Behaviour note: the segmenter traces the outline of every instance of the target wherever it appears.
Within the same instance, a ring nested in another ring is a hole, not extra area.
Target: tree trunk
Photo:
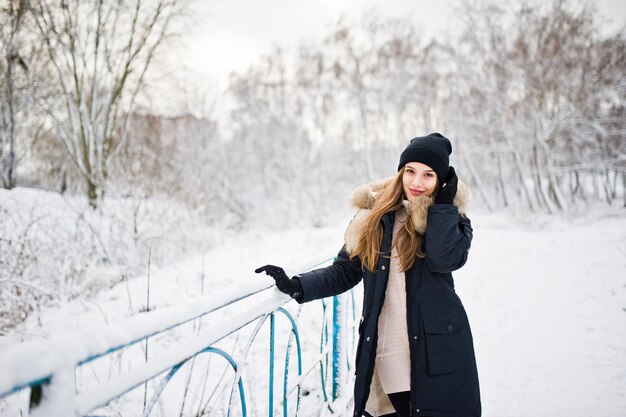
[[[482,182],[479,175],[476,172],[473,166],[466,155],[465,153],[463,156],[463,161],[467,167],[474,184],[475,184],[476,188],[481,196],[487,207],[490,212],[494,210],[491,200],[488,196],[484,189]]]
[[[563,210],[564,208],[558,182],[555,177],[551,175],[548,180],[548,188],[549,194],[559,210]]]
[[[15,83],[14,74],[19,60],[26,71],[26,65],[17,52],[15,44],[15,37],[20,28],[20,21],[27,5],[25,0],[19,2],[17,10],[13,10],[13,4],[10,5],[10,12],[15,14],[11,21],[12,27],[8,42],[5,48],[5,56],[7,67],[5,80],[6,84],[6,97],[8,120],[4,119],[2,128],[5,129],[1,152],[2,183],[4,188],[11,189],[15,187],[16,183],[16,157],[15,153],[17,129],[15,121],[16,111]]]
[[[624,203],[623,205],[626,209],[626,172],[622,172],[622,192]]]
[[[8,110],[7,131],[7,143],[3,143],[2,156],[2,177],[3,187],[9,189],[14,188],[16,184],[15,171],[16,166],[15,149],[16,130],[15,123],[15,105],[13,73],[15,66],[15,59],[11,56],[15,53],[11,50],[14,48],[11,41],[7,48],[7,60],[6,89]]]
[[[501,159],[501,154],[498,152],[496,155],[497,160],[498,182],[501,192],[504,207],[509,207],[505,184],[504,182],[503,175]]]
[[[528,204],[528,208],[532,211],[536,210],[535,209],[532,199],[531,194],[526,183],[526,174],[523,169],[524,165],[521,159],[519,152],[514,148],[512,143],[509,137],[505,136],[509,145],[513,149],[512,153],[516,168],[519,175],[520,184],[523,191],[525,195]]]
[[[609,170],[605,169],[603,173],[603,178],[602,183],[605,196],[605,198],[608,204],[611,205],[612,201],[611,184],[610,185]]]
[[[533,145],[533,161],[535,173],[535,192],[538,202],[544,206],[551,215],[554,211],[552,205],[547,197],[543,188],[542,175],[542,170],[540,170],[540,165],[537,147],[537,145]]]
[[[98,188],[96,183],[92,178],[88,177],[86,177],[86,181],[88,201],[90,207],[95,210],[98,206]]]
[[[584,189],[580,183],[580,176],[579,171],[575,170],[570,172],[570,185],[569,190],[572,203],[576,203],[576,198],[579,193],[582,199],[586,202],[586,197],[584,193]]]
[[[600,188],[595,170],[592,170],[591,173],[592,182],[593,190],[593,196],[596,200],[600,198]]]

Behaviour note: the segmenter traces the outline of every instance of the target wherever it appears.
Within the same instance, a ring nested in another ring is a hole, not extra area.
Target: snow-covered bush
[[[0,298],[2,302],[0,310],[0,334],[20,321],[43,304],[60,303],[76,298],[93,295],[101,289],[110,287],[123,279],[147,270],[149,261],[156,266],[175,261],[181,255],[207,250],[212,244],[210,229],[202,227],[202,212],[169,200],[153,198],[106,199],[97,211],[92,210],[82,196],[75,197],[44,191],[17,187],[12,191],[0,190]]]

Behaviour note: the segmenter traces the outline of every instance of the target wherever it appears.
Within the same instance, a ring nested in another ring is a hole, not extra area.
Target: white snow
[[[623,213],[606,217],[601,213],[590,213],[588,217],[578,220],[569,220],[548,216],[530,216],[524,221],[503,216],[478,216],[474,221],[475,235],[468,265],[454,276],[457,289],[467,308],[474,336],[485,416],[525,416],[529,415],[618,417],[626,414],[626,218]]]
[[[555,216],[470,213],[474,228],[474,240],[467,266],[454,274],[458,293],[467,309],[474,337],[485,417],[513,417],[530,415],[623,417],[626,410],[626,215],[605,210],[570,219]],[[253,275],[254,268],[267,263],[283,265],[289,274],[295,274],[320,253],[336,252],[341,244],[346,221],[329,228],[274,232],[252,231],[225,236],[214,249],[202,255],[151,272],[151,306],[157,311],[199,295],[203,278],[205,299],[224,298],[227,289],[241,288],[242,292],[272,283],[268,277]],[[144,309],[146,278],[140,276],[88,300],[77,300],[65,306],[46,309],[40,316],[41,327],[33,316],[11,334],[0,338],[0,362],[23,340],[44,339],[79,325],[93,326],[94,332]],[[267,411],[267,344],[269,331],[266,323],[242,365],[249,415],[264,415]],[[122,380],[120,372],[142,373],[150,366],[135,362],[143,355],[137,350],[78,371],[76,378],[82,405],[91,387]],[[317,302],[306,305],[299,319],[305,371],[319,354],[321,305]],[[289,326],[277,315],[276,396],[273,402],[277,413],[281,408],[284,356]],[[181,330],[166,338],[156,338],[150,342],[150,358],[187,351],[191,344]],[[99,414],[132,416],[141,414],[143,390],[135,390],[109,406],[99,410]],[[301,398],[301,416],[316,415],[321,399],[318,371],[313,366],[313,372],[303,380],[303,389],[311,392]],[[170,406],[171,398],[182,398],[185,372],[180,371],[181,380],[172,383],[153,415],[178,415],[180,405]],[[235,311],[227,311],[196,325],[210,333],[222,323],[227,323],[247,308],[264,308],[257,298]],[[27,391],[0,401],[0,416],[18,415]],[[241,357],[242,343],[229,339],[220,346]],[[8,376],[5,367],[0,376],[4,381],[28,370],[24,364],[17,364]],[[214,363],[207,374],[211,382],[219,383],[222,372]],[[228,373],[222,384],[226,393],[217,392],[216,397],[229,395],[233,373]],[[295,354],[292,350],[290,387],[295,380]],[[290,301],[285,307],[293,313],[298,306]],[[248,325],[241,332],[244,341],[251,330]],[[296,407],[293,395],[289,401],[289,409]],[[217,407],[209,415],[222,415]],[[215,407],[228,403],[215,400]],[[178,347],[177,340],[186,340]],[[150,385],[160,382],[159,376]],[[40,357],[39,361],[54,361]]]

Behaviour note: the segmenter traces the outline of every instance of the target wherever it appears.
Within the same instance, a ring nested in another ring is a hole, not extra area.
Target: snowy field
[[[614,217],[592,213],[581,220],[564,220],[546,216],[514,222],[504,216],[482,216],[474,219],[475,236],[469,264],[456,274],[457,290],[464,301],[473,327],[485,416],[593,416],[617,417],[626,415],[626,219],[622,213]]]
[[[468,265],[454,274],[458,293],[466,306],[474,337],[485,417],[559,416],[568,417],[585,416],[622,417],[626,415],[626,216],[620,211],[604,211],[572,219],[543,215],[514,216],[480,213],[471,216],[475,232]],[[346,219],[333,227],[275,232],[248,231],[224,236],[213,250],[166,267],[153,267],[151,274],[151,307],[156,308],[174,304],[199,295],[203,286],[206,295],[228,286],[246,287],[250,280],[268,280],[253,273],[254,268],[267,263],[282,265],[293,275],[311,259],[339,249],[348,215]],[[0,338],[0,351],[23,340],[44,337],[61,330],[93,323],[113,323],[145,308],[146,276],[139,276],[87,300],[77,299],[62,307],[49,308],[31,317],[12,333]],[[259,348],[251,353],[246,376],[254,393],[263,393],[261,398],[250,398],[249,415],[266,415],[266,378],[255,380],[253,374],[267,374],[266,352]],[[319,347],[319,323],[320,305],[305,306],[302,318],[310,330],[301,336],[307,354],[314,354]],[[315,415],[314,405],[321,397],[315,375],[305,386],[311,393],[302,402],[302,416]],[[134,399],[117,403],[113,415],[139,415],[141,407],[135,403],[142,395],[133,395]],[[14,405],[0,400],[0,416],[16,415]],[[86,372],[77,376],[78,382],[95,379]],[[298,306],[292,302],[286,307],[295,314]],[[282,357],[276,361],[278,369],[283,367]]]

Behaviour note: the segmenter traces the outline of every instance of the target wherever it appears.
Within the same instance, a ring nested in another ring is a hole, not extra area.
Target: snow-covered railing
[[[288,415],[287,396],[297,389],[296,415],[300,401],[300,388],[305,377],[319,366],[324,404],[319,407],[335,415],[341,415],[350,404],[349,396],[341,398],[342,386],[351,382],[349,346],[354,347],[355,302],[352,293],[332,298],[332,310],[327,299],[322,301],[324,316],[332,316],[323,322],[319,357],[303,368],[297,319],[302,309],[300,305],[295,318],[282,306],[291,299],[267,284],[267,280],[257,280],[246,286],[245,293],[238,287],[176,305],[138,314],[114,325],[94,325],[59,334],[44,341],[30,341],[12,347],[0,353],[0,400],[30,387],[30,416],[85,416],[158,376],[168,372],[157,386],[149,403],[144,397],[144,417],[149,415],[168,382],[184,364],[201,354],[217,354],[226,359],[235,371],[228,408],[228,416],[238,392],[243,417],[247,414],[245,389],[239,364],[245,363],[245,357],[263,324],[270,318],[269,401],[269,417],[274,414],[274,366],[275,314],[284,315],[291,325],[285,361],[282,407],[284,417]],[[130,370],[82,392],[76,393],[75,382],[76,368],[222,309],[256,296],[251,306],[242,311],[165,351]],[[213,346],[217,342],[241,329],[258,319],[246,346],[244,357],[236,360],[226,352]],[[291,348],[295,337],[299,374],[289,386],[288,375]],[[325,385],[332,374],[332,390],[329,394]],[[332,258],[316,264],[316,268],[330,262]],[[332,332],[328,328],[328,321],[332,321]]]

